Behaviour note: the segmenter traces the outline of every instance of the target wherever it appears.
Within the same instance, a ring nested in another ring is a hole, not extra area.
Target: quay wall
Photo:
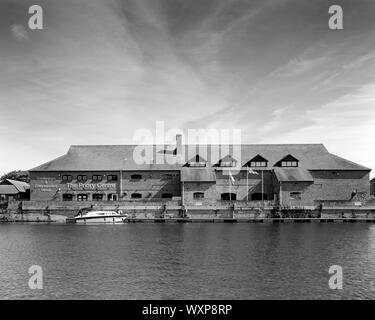
[[[149,220],[158,219],[174,219],[187,218],[192,220],[225,219],[268,219],[283,218],[299,219],[303,218],[310,219],[375,219],[375,205],[367,206],[339,206],[323,207],[322,210],[312,207],[308,209],[285,209],[277,210],[271,206],[257,207],[243,204],[229,203],[221,202],[215,205],[206,203],[198,206],[192,203],[181,207],[181,202],[176,200],[167,203],[160,201],[151,201],[144,203],[135,201],[119,202],[85,202],[71,201],[67,202],[59,201],[54,202],[50,201],[9,201],[7,212],[2,214],[2,218],[6,216],[14,220],[21,221],[51,221],[62,221],[68,218],[74,217],[80,209],[105,210],[121,210],[128,215],[129,219]]]

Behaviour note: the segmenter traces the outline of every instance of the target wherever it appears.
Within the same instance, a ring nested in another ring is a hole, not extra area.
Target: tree
[[[28,171],[25,171],[19,170],[17,171],[12,171],[3,175],[0,177],[0,181],[1,181],[5,179],[9,179],[14,180],[21,181],[29,183],[30,181],[30,176]]]

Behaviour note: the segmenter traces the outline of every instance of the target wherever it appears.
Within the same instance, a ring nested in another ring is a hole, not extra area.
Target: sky
[[[189,129],[240,129],[242,143],[324,143],[330,152],[371,168],[375,168],[375,0],[365,0],[169,0],[0,0],[0,173],[21,169],[30,169],[64,154],[71,144],[133,144],[133,135],[140,127],[155,131],[155,121],[164,121],[166,128],[179,128],[185,132]],[[329,5],[341,5],[344,13],[343,30],[329,30]],[[28,8],[35,3],[43,8],[43,30],[30,30]]]

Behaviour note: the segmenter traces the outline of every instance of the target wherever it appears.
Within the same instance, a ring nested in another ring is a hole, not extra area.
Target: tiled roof
[[[27,183],[22,181],[18,181],[9,179],[6,180],[11,183],[13,185],[21,192],[26,192],[26,190],[30,189],[30,185]]]
[[[15,186],[11,185],[0,185],[0,194],[5,195],[11,195],[18,194],[19,192]]]
[[[181,181],[186,182],[212,182],[216,181],[216,179],[214,171],[210,169],[202,168],[182,168],[181,171]]]
[[[26,182],[9,179],[6,179],[0,182],[1,187],[2,186],[12,186],[18,191],[15,193],[22,192],[26,192],[29,188],[30,190],[30,185],[27,183]]]
[[[274,165],[283,158],[289,154],[298,159],[301,166],[309,170],[371,170],[365,167],[331,154],[327,150],[322,144],[288,144],[284,145],[276,144],[269,144],[265,145],[257,144],[248,145],[235,146],[235,152],[232,151],[232,147],[215,145],[187,145],[183,146],[184,154],[181,158],[163,150],[174,150],[176,146],[146,146],[124,145],[94,145],[90,146],[84,145],[80,145],[71,146],[66,154],[58,158],[30,170],[31,171],[90,171],[127,170],[131,171],[144,170],[180,170],[185,163],[197,154],[208,161],[207,167],[213,166],[223,157],[231,153],[234,158],[240,161],[242,166],[259,154],[269,161],[267,169],[274,169]],[[146,148],[152,152],[152,160],[147,164],[138,164],[133,156],[134,151]],[[179,159],[179,163],[176,163],[176,159]]]
[[[304,168],[298,167],[300,168],[278,168],[278,167],[274,169],[274,170],[277,180],[281,182],[313,182],[314,180],[312,176],[308,170]]]

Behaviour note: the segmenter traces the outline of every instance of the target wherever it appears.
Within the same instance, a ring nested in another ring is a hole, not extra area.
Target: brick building
[[[370,183],[370,194],[374,196],[375,196],[375,178],[373,178]]]
[[[179,200],[183,203],[214,203],[220,201],[273,201],[278,204],[289,206],[299,205],[312,206],[328,201],[353,201],[359,195],[363,198],[369,196],[370,190],[369,169],[332,154],[321,144],[265,145],[241,145],[236,153],[234,147],[214,145],[183,145],[181,136],[177,136],[176,144],[172,146],[154,146],[115,145],[71,146],[65,155],[30,170],[31,200],[78,201],[134,201]],[[140,163],[135,155],[142,148],[142,153],[151,155],[145,163]]]

